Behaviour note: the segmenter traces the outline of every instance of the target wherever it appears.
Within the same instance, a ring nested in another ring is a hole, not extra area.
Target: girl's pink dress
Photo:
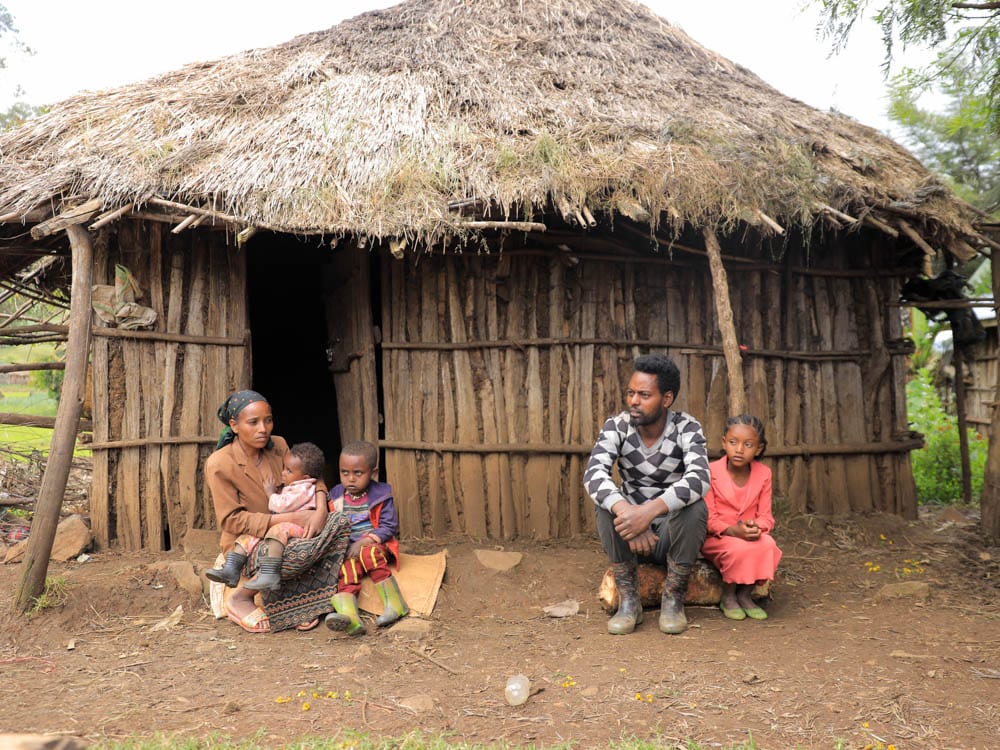
[[[707,537],[702,549],[702,555],[717,567],[725,583],[748,584],[773,579],[782,554],[769,532],[773,529],[771,469],[756,461],[751,462],[750,475],[745,487],[736,487],[727,469],[727,456],[710,463],[711,486],[705,498],[708,508]],[[755,520],[763,532],[755,542],[723,534],[728,527],[736,525],[740,521]]]

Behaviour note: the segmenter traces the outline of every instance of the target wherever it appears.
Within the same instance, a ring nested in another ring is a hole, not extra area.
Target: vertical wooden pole
[[[716,309],[719,320],[719,326],[722,337],[729,384],[729,415],[740,414],[746,412],[746,396],[742,368],[742,364],[729,294],[728,279],[721,257],[721,247],[713,231],[705,229],[703,233],[711,271]]]
[[[964,376],[964,358],[960,349],[955,343],[953,338],[953,360],[955,371],[956,411],[959,435],[960,455],[962,478],[962,495],[964,504],[971,504],[971,470],[969,453]]]
[[[988,454],[985,469],[984,482],[981,497],[981,529],[988,544],[1000,544],[1000,367],[997,367],[998,375],[996,397],[992,409],[988,437]],[[1000,320],[1000,252],[994,250],[991,256],[992,284],[993,297],[997,319]],[[997,348],[997,357],[1000,361],[1000,347]]]
[[[64,379],[62,384],[50,450],[40,488],[25,554],[22,582],[15,603],[15,611],[22,613],[31,608],[34,599],[43,594],[48,565],[70,469],[80,416],[84,402],[91,322],[91,292],[93,273],[93,248],[87,230],[78,224],[66,228],[70,240],[72,261],[71,306]]]

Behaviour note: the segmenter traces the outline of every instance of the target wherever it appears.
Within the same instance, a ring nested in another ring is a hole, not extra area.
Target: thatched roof
[[[783,95],[745,69],[702,47],[677,28],[631,0],[411,0],[269,48],[253,50],[108,91],[77,95],[0,139],[0,214],[7,220],[40,208],[58,211],[60,200],[100,198],[102,212],[133,202],[140,211],[156,198],[212,209],[240,224],[302,234],[438,239],[467,231],[458,202],[480,200],[480,219],[536,220],[553,208],[571,219],[577,212],[649,214],[651,223],[733,226],[736,221],[811,226],[822,215],[903,217],[933,244],[965,252],[961,242],[978,243],[973,214],[895,142],[842,115],[819,111]]]

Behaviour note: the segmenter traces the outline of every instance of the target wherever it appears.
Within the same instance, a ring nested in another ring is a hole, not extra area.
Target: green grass
[[[58,405],[58,399],[47,391],[43,391],[30,384],[0,384],[0,412],[36,416],[55,417]],[[52,429],[0,424],[0,444],[15,454],[27,456],[33,451],[40,451],[44,456],[48,454],[52,436]],[[77,449],[74,454],[78,456],[90,456],[90,451]]]

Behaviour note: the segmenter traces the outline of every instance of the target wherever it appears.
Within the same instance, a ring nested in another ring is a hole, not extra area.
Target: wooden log
[[[171,229],[171,234],[179,234],[192,225],[200,218],[204,219],[204,215],[200,217],[195,214],[191,214]]]
[[[756,215],[762,223],[763,223],[779,235],[784,235],[785,229],[776,221],[761,210],[757,210]]]
[[[729,414],[739,414],[746,412],[746,397],[742,369],[742,363],[730,300],[728,278],[721,257],[721,248],[714,232],[706,228],[703,233],[708,254],[719,326],[722,337],[729,384]]]
[[[110,417],[110,339],[94,337],[92,341],[93,355],[92,359],[91,392],[94,441],[101,442],[109,440],[111,434]],[[91,525],[95,546],[98,550],[107,549],[111,541],[111,512],[110,455],[106,452],[92,453],[92,472],[89,502]],[[106,232],[100,232],[95,247],[95,283],[106,284],[109,280],[110,259]],[[106,325],[98,320],[93,324],[97,328]]]
[[[503,380],[504,401],[507,405],[506,432],[508,436],[517,435],[523,436],[527,428],[526,402],[523,396],[523,384],[526,378],[525,363],[525,350],[512,347],[503,352],[503,365],[506,375]],[[509,460],[511,493],[506,525],[513,537],[520,537],[524,535],[528,526],[526,463],[521,456],[511,456]],[[523,335],[525,326],[525,310],[527,305],[508,305],[506,337]],[[519,262],[510,266],[508,287],[514,298],[526,291],[525,282],[529,272],[525,263]]]
[[[205,348],[201,346],[190,344],[184,348],[181,372],[181,397],[178,429],[181,434],[200,434],[202,412],[209,411],[208,405],[202,405],[202,385],[205,357]],[[176,491],[182,512],[182,528],[171,530],[171,536],[180,539],[191,528],[201,528],[199,493],[200,479],[198,474],[199,464],[199,449],[197,445],[184,444],[176,449],[178,473]],[[201,233],[196,233],[193,237],[191,278],[186,300],[187,307],[186,322],[187,333],[198,336],[205,335],[205,311],[208,288],[208,249]]]
[[[51,429],[55,428],[58,418],[12,413],[0,413],[0,424],[46,428]],[[78,432],[90,432],[93,428],[92,420],[81,419],[78,422]]]
[[[90,297],[94,268],[93,246],[86,230],[74,224],[67,227],[72,253],[70,332],[71,346],[67,347],[66,369],[61,391],[49,454],[39,491],[24,560],[24,572],[15,604],[15,611],[25,613],[44,590],[49,559],[67,483],[85,394],[87,365],[89,355],[91,306]]]
[[[548,417],[547,424],[543,423],[543,429],[549,441],[561,441],[565,416],[563,410],[567,406],[566,389],[563,377],[565,348],[549,349],[545,398]],[[566,496],[561,487],[564,459],[558,455],[551,455],[548,461],[547,472],[547,502],[549,513],[547,526],[548,536],[539,538],[552,538],[560,535],[560,531],[569,526],[569,509],[561,507],[560,500]],[[548,312],[546,326],[549,336],[560,336],[565,317],[564,312],[565,289],[563,279],[564,266],[557,258],[549,263],[547,283]],[[579,221],[584,224],[583,218],[579,216]]]
[[[444,441],[440,416],[440,355],[435,351],[423,353],[420,380],[424,394],[422,403],[421,436],[423,440]],[[427,477],[424,487],[428,512],[429,532],[434,536],[442,536],[448,529],[448,510],[445,504],[445,493],[442,479],[442,460],[438,454],[429,454],[423,459]],[[428,269],[419,275],[421,301],[420,328],[423,338],[434,341],[438,340],[441,317],[438,312],[437,274]]]
[[[131,551],[143,549],[142,526],[142,497],[140,493],[140,474],[141,460],[139,447],[122,448],[118,458],[115,503],[118,544],[125,550]],[[147,376],[143,371],[137,343],[124,341],[122,349],[124,382],[124,398],[121,436],[123,440],[138,440],[141,427],[141,380]]]
[[[485,491],[482,458],[476,455],[463,454],[458,457],[461,496],[466,535],[483,538],[488,535]],[[469,356],[465,351],[455,351],[452,358],[455,379],[456,397],[457,437],[460,442],[473,442],[482,439],[478,424],[475,382]],[[449,257],[446,262],[449,278],[447,299],[449,328],[452,340],[463,341],[467,338],[465,315],[459,291],[462,285],[462,276],[459,272],[457,258]]]
[[[186,215],[190,214],[203,215],[212,220],[220,223],[243,224],[246,222],[238,217],[207,209],[197,207],[186,204],[153,197],[148,202],[161,207],[170,208],[183,212]]]
[[[97,220],[88,227],[91,233],[111,222],[131,211],[134,205],[133,203],[128,203],[120,207],[103,213],[97,217]]]
[[[547,226],[543,223],[538,222],[504,221],[463,221],[457,223],[457,227],[461,229],[479,230],[490,229],[505,229],[526,232],[546,232]]]
[[[814,437],[813,442],[840,444],[843,438],[841,427],[842,394],[843,386],[832,362],[825,362],[818,365],[815,372],[822,401],[812,403],[820,412],[813,417],[813,423],[822,423],[818,439]],[[810,297],[814,307],[817,332],[824,348],[832,346],[834,334],[833,327],[834,316],[829,279],[813,278]],[[853,501],[848,486],[848,481],[844,459],[840,457],[826,457],[827,479],[824,491],[831,500],[834,514],[848,514],[851,510]]]
[[[145,548],[151,551],[164,551],[169,546],[164,538],[165,514],[160,469],[160,464],[162,445],[154,443],[142,446],[143,474],[142,504],[143,514],[143,535]],[[155,310],[164,311],[162,235],[160,227],[153,225],[145,228],[145,243],[148,249],[146,280],[150,306]],[[164,396],[159,378],[146,377],[142,382],[143,432],[146,438],[156,440],[162,437],[162,409]],[[161,374],[164,370],[166,343],[157,341],[143,343],[140,348],[143,372]]]
[[[246,343],[244,338],[234,337],[171,333],[155,331],[131,330],[108,328],[94,328],[93,336],[113,338],[197,344],[207,346],[220,346],[243,347]]]
[[[1000,347],[995,354],[995,376],[991,384],[995,386],[996,399],[992,405],[988,435],[988,451],[980,500],[981,508],[981,518],[980,529],[987,543],[1000,544]],[[1000,251],[991,255],[992,288],[993,296],[997,301],[996,318],[1000,321]]]
[[[854,224],[858,223],[858,219],[830,206],[823,203],[816,203],[815,206],[826,213],[849,224]]]
[[[415,412],[420,409],[421,394],[418,384],[420,370],[412,365],[410,352],[383,352],[383,371],[396,398],[385,400],[385,436],[416,435]],[[400,520],[400,531],[405,536],[420,536],[422,529],[422,514],[415,453],[411,451],[386,451],[386,471],[393,488]],[[414,303],[407,277],[408,267],[402,264],[382,264],[382,288],[391,290],[390,295],[383,295],[382,317],[385,328],[397,337],[405,337],[408,322],[415,318],[410,309]]]
[[[968,438],[968,426],[966,416],[966,403],[964,367],[964,355],[960,346],[953,346],[953,361],[955,369],[954,385],[956,397],[955,401],[957,424],[959,436],[960,458],[963,503],[969,505],[972,501],[971,472]]]
[[[710,606],[719,604],[722,590],[722,579],[717,569],[704,559],[700,557],[693,567],[685,598],[685,604],[693,606]],[[638,567],[640,601],[644,608],[660,608],[662,592],[666,576],[666,567],[642,562]],[[598,599],[605,612],[612,615],[618,608],[619,597],[612,569],[607,568],[598,587]],[[752,596],[757,599],[770,599],[773,582],[766,582],[753,587]]]
[[[874,228],[878,229],[893,238],[898,238],[899,232],[894,228],[885,222],[875,217],[870,212],[864,214],[862,218],[862,222]]]
[[[66,210],[59,215],[35,225],[29,232],[34,240],[40,240],[58,231],[84,223],[100,210],[103,204],[103,198],[94,198],[84,203]]]
[[[56,371],[65,369],[65,362],[46,362],[44,363],[29,363],[6,365],[0,365],[0,374],[33,371]]]
[[[171,539],[180,539],[186,527],[177,489],[176,451],[164,443],[160,453],[160,476],[161,486],[167,489],[164,496],[168,529]],[[183,310],[183,292],[185,269],[185,255],[179,247],[173,250],[170,257],[169,277],[165,317],[161,315],[159,323],[165,326],[167,332],[179,333]],[[177,397],[177,373],[179,344],[175,342],[166,342],[162,383],[163,398],[160,433],[164,436],[174,434],[175,413]]]

